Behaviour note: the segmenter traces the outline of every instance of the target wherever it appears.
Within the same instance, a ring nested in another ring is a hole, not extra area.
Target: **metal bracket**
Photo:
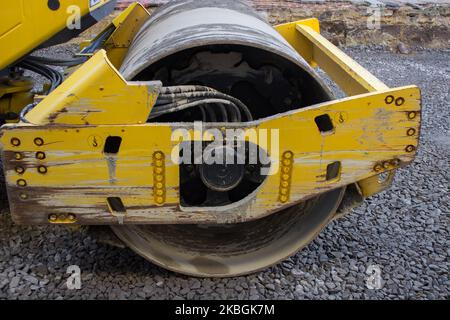
[[[275,26],[276,30],[289,42],[312,67],[319,67],[326,72],[331,79],[349,96],[353,96],[371,92],[384,92],[390,88],[320,34],[320,25],[318,19],[313,18]],[[358,182],[358,187],[364,197],[368,197],[380,192],[390,187],[395,171],[390,179],[384,180],[377,176],[367,179]],[[410,115],[419,118],[420,109]],[[420,88],[419,91],[419,105],[421,104],[420,99]],[[399,102],[392,100],[391,102],[396,104]],[[418,134],[418,131],[413,134]]]

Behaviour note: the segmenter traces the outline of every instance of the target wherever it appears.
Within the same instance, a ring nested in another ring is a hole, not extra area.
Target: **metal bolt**
[[[23,187],[27,186],[27,182],[23,179],[19,179],[17,182],[17,185],[21,187]]]
[[[292,159],[293,157],[293,153],[289,151],[290,152],[286,152],[284,155],[284,158],[287,159]]]
[[[48,171],[47,167],[43,166],[39,166],[38,168],[38,172],[42,174],[46,174]]]
[[[406,152],[411,153],[415,151],[416,149],[416,147],[412,145],[410,145],[406,147]]]
[[[35,138],[34,141],[35,145],[40,146],[41,146],[45,143],[44,142],[42,138]]]
[[[51,214],[49,217],[49,221],[51,222],[55,222],[59,219],[58,218],[56,214]]]
[[[402,97],[398,98],[395,100],[396,107],[397,106],[401,106],[405,103],[405,99]]]
[[[160,204],[164,203],[164,198],[162,197],[157,197],[156,200],[157,203]]]
[[[21,174],[22,174],[26,171],[25,170],[23,167],[19,166],[15,168],[16,173]]]
[[[73,214],[69,214],[68,216],[68,220],[71,222],[75,222],[76,220],[76,216]]]
[[[393,97],[395,96],[390,95],[385,98],[385,103],[387,104],[391,104],[393,103],[395,98]]]
[[[158,160],[162,160],[164,157],[163,153],[159,152],[157,152],[154,154],[154,158]]]
[[[411,120],[415,119],[417,115],[416,112],[409,112],[408,114],[408,118]]]
[[[40,160],[44,160],[46,157],[45,153],[43,152],[37,152],[36,155],[36,159]]]
[[[376,164],[374,168],[374,171],[379,172],[383,171],[383,166],[380,164]]]
[[[288,197],[283,195],[281,197],[280,195],[280,200],[282,203],[286,203],[288,201]]]
[[[412,128],[408,130],[407,133],[408,136],[414,136],[416,134],[416,130]]]
[[[20,153],[15,153],[15,158],[16,160],[20,160],[23,159],[23,155]]]
[[[17,138],[12,138],[11,140],[11,144],[16,147],[20,146],[21,145],[21,141]]]

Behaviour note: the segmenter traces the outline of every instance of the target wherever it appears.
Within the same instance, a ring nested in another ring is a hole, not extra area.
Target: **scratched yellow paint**
[[[323,70],[350,96],[364,93],[385,90],[389,88],[364,68],[334,45],[320,34],[320,28],[318,19],[307,19],[280,25],[275,27],[280,34],[294,47],[311,66],[318,66]]]
[[[289,151],[294,154],[289,202],[280,202],[280,184],[282,172],[278,171],[269,177],[255,193],[240,203],[220,208],[180,208],[179,197],[179,167],[171,162],[170,156],[175,144],[170,137],[176,128],[194,129],[187,124],[144,124],[157,97],[159,83],[140,83],[126,82],[115,68],[127,46],[126,39],[135,31],[127,29],[126,20],[135,15],[145,17],[146,12],[136,5],[113,22],[117,28],[115,39],[109,39],[108,45],[77,70],[56,90],[27,115],[28,124],[7,125],[2,129],[0,141],[3,147],[4,162],[13,215],[17,221],[46,223],[47,213],[74,213],[81,224],[117,224],[106,203],[107,197],[120,197],[127,210],[126,223],[160,223],[233,222],[258,218],[318,194],[357,182],[366,197],[385,188],[388,184],[379,184],[375,166],[398,159],[401,165],[410,163],[415,157],[420,129],[420,90],[414,86],[390,89],[321,36],[318,21],[311,19],[276,27],[311,65],[319,64],[351,97],[313,106],[249,124],[242,124],[243,129],[279,130],[279,149],[274,153],[268,149],[274,167],[278,166],[279,156]],[[157,206],[153,192],[154,182],[153,154],[158,151],[164,152],[166,173],[165,180],[167,194],[164,205]],[[108,137],[121,137],[122,141],[118,155],[104,154],[104,145]],[[322,115],[328,115],[333,125],[333,131],[321,133],[315,120]],[[327,165],[337,161],[341,162],[340,176],[330,181],[326,181]],[[20,210],[29,203],[43,214],[33,215]],[[45,159],[36,160],[36,152],[45,152]],[[18,165],[26,169],[22,175],[16,172]],[[46,174],[38,172],[39,166],[46,166]],[[20,140],[20,145],[13,146],[12,138]],[[43,145],[36,145],[35,138],[43,139]],[[411,136],[406,133],[413,128],[417,133]],[[27,186],[17,186],[20,179]],[[407,151],[407,146],[413,146],[413,151]],[[15,160],[17,152],[21,159]]]
[[[122,197],[125,207],[141,207],[135,210],[142,222],[149,221],[142,214],[147,206],[149,212],[158,213],[152,194],[153,182],[152,156],[157,150],[166,153],[166,178],[167,196],[166,205],[179,206],[179,169],[171,160],[170,155],[175,144],[171,139],[173,130],[186,125],[176,124],[114,125],[86,126],[71,128],[62,126],[40,127],[19,124],[6,126],[1,139],[5,153],[23,152],[26,159],[8,162],[6,174],[8,186],[15,188],[18,179],[27,180],[27,189],[49,188],[62,191],[50,197],[43,197],[41,204],[82,208],[78,212],[104,204],[107,197]],[[377,162],[396,159],[408,163],[413,160],[415,153],[409,153],[404,149],[409,145],[418,146],[418,136],[407,136],[407,128],[419,129],[420,117],[410,120],[407,113],[420,111],[420,91],[413,86],[362,95],[322,104],[281,115],[275,118],[250,124],[250,128],[279,130],[280,138],[279,154],[271,154],[273,161],[278,161],[278,157],[286,151],[293,151],[294,159],[290,203],[297,202],[309,196],[357,182],[378,174],[373,169]],[[248,205],[245,214],[247,218],[255,218],[284,206],[278,199],[281,172],[269,177]],[[103,152],[104,143],[109,136],[121,136],[122,142],[119,154],[114,158],[115,164],[114,177],[111,176],[108,157]],[[319,131],[314,118],[328,113],[333,123],[334,131],[324,134]],[[327,166],[336,160],[342,163],[341,177],[330,182],[325,179]],[[403,105],[387,104],[385,100],[389,96],[405,99]],[[84,190],[83,194],[63,191],[74,187],[79,188],[95,188],[93,192]],[[13,168],[21,162],[27,169],[23,175],[17,174]],[[43,162],[34,158],[37,151],[43,151],[47,156]],[[36,168],[42,164],[49,168],[45,175],[38,173]],[[21,142],[20,147],[13,147],[10,141],[17,137]],[[37,146],[34,141],[36,137],[43,139],[45,145]],[[173,215],[167,215],[167,219],[173,219]],[[343,112],[345,117],[339,117]],[[128,213],[133,214],[133,209]]]
[[[79,12],[81,17],[111,1],[112,0],[101,0],[95,6],[91,7],[88,0],[82,0],[60,1],[60,7],[56,10],[51,10],[48,5],[49,1],[29,0],[16,0],[12,1],[2,1],[2,7],[0,13],[0,53],[0,70],[20,59],[53,36],[67,27],[68,18],[75,18],[74,14]]]
[[[25,116],[30,123],[43,125],[48,124],[92,125],[105,124],[137,124],[146,122],[156,100],[161,86],[160,81],[140,82],[127,82],[110,62],[104,50],[100,50],[76,71],[55,90],[51,93],[35,108]]]
[[[121,65],[128,51],[131,42],[146,20],[149,18],[150,14],[142,4],[136,2],[131,5],[112,21],[112,23],[116,28],[116,29],[111,36],[105,43],[104,48],[106,51],[109,59],[116,68],[120,68]]]

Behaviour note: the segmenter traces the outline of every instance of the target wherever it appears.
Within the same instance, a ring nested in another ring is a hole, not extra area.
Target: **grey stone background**
[[[4,190],[0,188],[0,299],[364,299],[450,299],[450,121],[450,51],[420,48],[408,55],[397,54],[390,46],[366,45],[343,49],[391,87],[417,84],[423,90],[423,122],[420,151],[417,160],[410,166],[399,171],[391,189],[368,200],[346,217],[331,224],[304,250],[283,263],[257,274],[229,279],[196,279],[175,274],[154,266],[127,249],[118,249],[99,243],[87,230],[75,231],[60,226],[36,227],[13,225],[8,211]],[[68,277],[67,268],[72,265],[80,265],[82,285],[81,290],[68,290],[66,283]],[[367,268],[372,265],[381,267],[382,288],[378,290],[367,289]],[[40,52],[53,57],[70,56],[76,49],[76,45],[63,45]],[[339,90],[330,83],[339,96]],[[0,169],[0,182],[4,178]]]

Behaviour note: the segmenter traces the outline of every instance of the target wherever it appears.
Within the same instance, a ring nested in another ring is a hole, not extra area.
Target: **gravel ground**
[[[391,86],[417,84],[424,90],[424,119],[422,143],[418,159],[411,167],[400,170],[391,189],[368,200],[348,216],[331,224],[312,244],[286,262],[255,275],[230,279],[197,279],[177,275],[161,269],[147,262],[129,250],[114,248],[98,243],[86,230],[72,231],[62,227],[30,227],[13,225],[6,208],[0,216],[0,298],[17,299],[174,299],[378,299],[384,298],[401,299],[450,299],[449,260],[450,252],[449,196],[450,146],[449,122],[450,80],[450,51],[423,51],[410,56],[398,55],[376,48],[365,47],[348,50],[353,57]],[[82,290],[68,290],[66,284],[66,270],[69,265],[79,265],[82,272]],[[367,268],[376,264],[381,268],[382,290],[367,289]]]

